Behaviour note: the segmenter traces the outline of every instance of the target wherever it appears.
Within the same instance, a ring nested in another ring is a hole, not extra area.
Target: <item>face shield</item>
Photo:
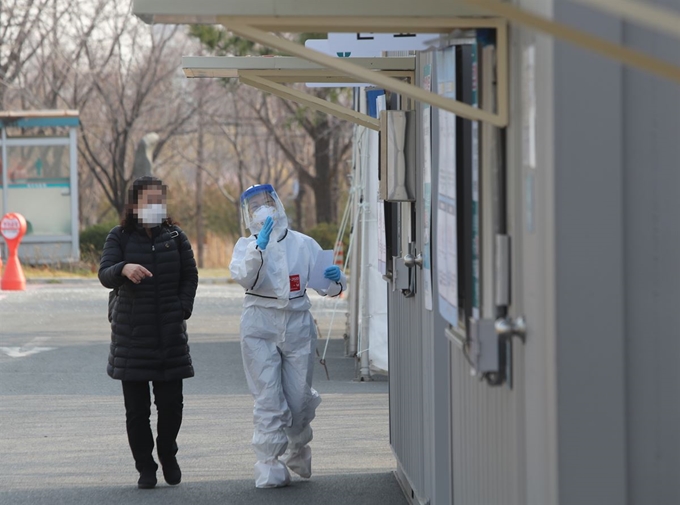
[[[241,196],[241,211],[245,226],[254,234],[259,233],[267,217],[273,217],[275,224],[275,228],[287,228],[288,223],[284,208],[276,192],[272,186],[268,184],[250,186]]]

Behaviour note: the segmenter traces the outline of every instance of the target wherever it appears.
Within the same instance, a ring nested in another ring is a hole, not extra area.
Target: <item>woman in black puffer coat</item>
[[[153,384],[154,401],[158,412],[157,452],[166,482],[174,486],[181,481],[181,472],[176,460],[177,447],[176,438],[181,425],[183,404],[182,380],[194,376],[185,321],[191,316],[198,282],[198,274],[190,242],[181,229],[173,224],[166,211],[166,187],[160,180],[152,177],[141,177],[133,183],[123,222],[111,230],[105,242],[99,269],[99,279],[103,286],[114,290],[109,309],[112,332],[107,372],[111,377],[122,381],[128,439],[139,475],[138,488],[153,488],[156,484],[157,465],[153,457],[154,442],[150,424],[150,400],[149,381]]]

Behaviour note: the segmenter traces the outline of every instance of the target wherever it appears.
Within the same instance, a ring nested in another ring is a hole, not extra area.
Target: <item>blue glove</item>
[[[332,281],[339,281],[341,278],[341,272],[339,267],[335,265],[326,268],[324,272],[324,277]]]
[[[256,240],[257,247],[261,250],[265,250],[269,242],[272,229],[274,223],[273,219],[270,215],[265,221],[262,229],[259,233]]]

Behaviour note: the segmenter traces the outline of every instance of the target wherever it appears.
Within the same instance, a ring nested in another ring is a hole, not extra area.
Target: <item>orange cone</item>
[[[343,241],[340,241],[336,243],[336,245],[334,259],[334,264],[338,266],[342,269],[344,266],[344,246],[342,242]]]
[[[338,241],[334,250],[334,264],[342,270],[344,267],[344,246],[342,241]],[[344,291],[339,295],[340,299],[344,297]]]
[[[18,246],[27,229],[27,224],[25,219],[22,215],[15,213],[7,213],[0,221],[0,232],[8,246],[9,252],[6,266],[0,282],[0,289],[5,290],[25,290],[26,282],[18,256]]]

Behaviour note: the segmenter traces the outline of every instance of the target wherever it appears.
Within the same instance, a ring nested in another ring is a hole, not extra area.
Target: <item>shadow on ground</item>
[[[407,504],[393,472],[372,474],[353,474],[318,476],[306,481],[294,476],[292,484],[286,488],[266,489],[255,489],[252,479],[191,482],[184,482],[174,488],[162,482],[153,490],[140,490],[133,486],[80,487],[49,489],[44,488],[6,492],[0,490],[0,503],[47,505],[105,505],[110,504],[175,505],[211,505],[215,504],[226,505],[317,505],[372,505],[376,504],[403,505]]]

